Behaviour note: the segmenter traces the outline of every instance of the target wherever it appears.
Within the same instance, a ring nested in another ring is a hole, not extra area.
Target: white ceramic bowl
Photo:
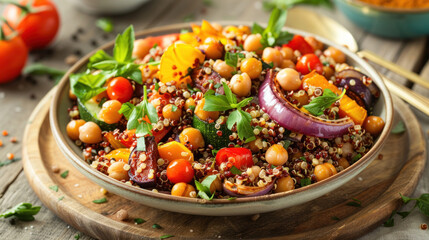
[[[85,12],[92,14],[112,14],[110,15],[122,14],[133,11],[150,0],[70,0],[71,3],[79,9]]]
[[[321,41],[327,45],[333,46],[343,51],[348,57],[348,62],[372,78],[381,91],[381,95],[374,109],[374,113],[384,119],[385,127],[373,146],[367,154],[347,169],[323,181],[315,183],[305,187],[286,192],[255,197],[239,198],[235,200],[217,199],[210,201],[197,198],[188,198],[173,196],[167,194],[157,193],[137,187],[127,185],[111,178],[94,169],[82,159],[82,152],[67,135],[66,126],[69,121],[67,109],[72,105],[68,97],[69,89],[69,75],[76,72],[83,71],[89,58],[96,50],[86,56],[70,69],[59,84],[51,105],[50,122],[55,139],[63,153],[78,170],[88,178],[111,192],[136,202],[152,207],[170,211],[197,215],[218,216],[244,215],[268,212],[297,205],[314,199],[334,190],[340,186],[346,183],[367,167],[378,154],[389,134],[392,126],[393,110],[391,97],[386,87],[376,71],[365,61],[345,48],[329,41],[315,36]],[[189,27],[189,24],[177,24],[143,31],[137,34],[135,38],[143,38],[150,35],[161,35],[176,32]],[[100,48],[111,52],[114,41]],[[304,32],[288,28],[290,32],[303,35],[313,35]]]

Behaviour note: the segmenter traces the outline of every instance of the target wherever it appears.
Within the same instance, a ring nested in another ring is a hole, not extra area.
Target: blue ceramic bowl
[[[344,14],[347,17],[354,23],[371,33],[379,36],[391,38],[410,38],[429,35],[429,8],[411,9],[406,9],[390,8],[373,5],[358,1],[359,0],[334,0],[336,5]]]

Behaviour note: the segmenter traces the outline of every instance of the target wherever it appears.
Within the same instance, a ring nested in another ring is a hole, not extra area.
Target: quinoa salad
[[[90,57],[87,70],[70,76],[70,120],[66,128],[68,135],[82,150],[84,160],[103,174],[129,185],[175,196],[207,199],[231,199],[286,192],[322,181],[348,168],[367,153],[384,127],[384,119],[372,115],[373,108],[381,92],[368,76],[348,64],[346,56],[341,50],[324,44],[314,37],[295,35],[282,30],[287,13],[275,8],[266,27],[255,24],[251,26],[224,26],[206,21],[177,33],[135,40],[133,26],[117,36],[112,54],[100,50]]]

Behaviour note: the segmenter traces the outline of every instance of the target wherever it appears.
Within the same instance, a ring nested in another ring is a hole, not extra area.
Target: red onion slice
[[[226,181],[223,185],[223,189],[226,194],[233,197],[244,197],[261,196],[266,194],[270,192],[272,189],[274,185],[274,179],[273,181],[265,186],[261,187],[253,187],[241,185],[237,185],[237,184]]]
[[[273,71],[269,71],[266,76],[265,80],[260,87],[258,96],[260,105],[263,111],[267,113],[272,119],[278,122],[278,124],[289,130],[311,136],[323,138],[332,138],[341,136],[347,133],[349,128],[355,124],[348,118],[337,120],[327,120],[315,117],[301,111],[292,105],[290,102],[283,98],[283,94],[279,93],[274,82],[274,75]]]

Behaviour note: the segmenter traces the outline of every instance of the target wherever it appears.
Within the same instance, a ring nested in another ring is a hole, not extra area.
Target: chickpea
[[[129,178],[128,171],[124,169],[124,166],[127,164],[124,162],[121,161],[111,164],[107,170],[108,175],[113,178],[120,181],[123,180],[129,180]]]
[[[204,139],[200,131],[201,130],[195,129],[197,128],[187,127],[189,128],[185,128],[180,134],[179,137],[180,143],[184,144],[190,144],[191,146],[191,150],[196,150],[196,149],[204,147],[205,145]]]
[[[241,73],[243,74],[238,74],[234,75],[231,79],[230,84],[231,91],[235,94],[240,97],[243,97],[249,95],[251,90],[251,80],[248,74],[246,73]]]
[[[66,130],[68,135],[70,139],[75,140],[79,139],[79,128],[86,123],[84,120],[80,119],[78,120],[71,120],[67,125]]]
[[[350,165],[346,158],[340,158],[338,161],[339,166],[340,166],[344,167],[342,168],[345,169],[350,166]]]
[[[259,77],[262,71],[262,63],[258,60],[254,58],[248,58],[250,59],[245,59],[241,64],[240,69],[241,71],[248,74],[251,79],[254,79]]]
[[[180,120],[181,114],[182,116],[182,112],[181,108],[178,107],[173,104],[168,104],[162,108],[162,114],[165,119],[174,120]]]
[[[195,109],[196,104],[194,99],[192,98],[188,98],[185,102],[185,108],[186,110],[191,108]]]
[[[279,71],[276,77],[277,80],[280,85],[283,89],[287,91],[296,90],[300,88],[302,83],[300,77],[300,75],[295,69],[287,68]]]
[[[297,106],[303,106],[308,104],[309,102],[309,98],[307,92],[303,90],[301,90],[293,94],[291,98],[295,100],[297,100],[299,105]]]
[[[222,188],[222,183],[219,177],[217,176],[215,180],[214,180],[210,186],[210,192],[213,193],[216,191],[222,191],[223,187]],[[202,179],[204,180],[209,176],[211,175],[207,175],[207,176]]]
[[[337,173],[336,169],[335,168],[332,164],[328,163],[323,163],[325,164],[317,165],[314,170],[314,174],[316,178],[317,181],[321,181]]]
[[[288,177],[279,178],[281,179],[277,180],[277,188],[275,190],[276,193],[290,191],[288,190],[293,190],[295,188],[295,184],[293,180],[290,176],[286,176]]]
[[[286,59],[284,59],[281,64],[280,67],[281,68],[290,68],[295,69],[295,64],[292,60]]]
[[[254,153],[255,153],[259,152],[262,147],[262,142],[261,138],[257,137],[256,139],[250,142],[248,146],[250,150]]]
[[[377,116],[368,116],[365,120],[363,124],[363,126],[366,132],[370,133],[370,134],[375,136],[380,134],[384,127],[385,123],[382,118],[381,118]]]
[[[75,95],[71,89],[69,91],[69,98],[72,100],[77,100],[77,96]]]
[[[249,26],[244,25],[240,25],[238,28],[239,31],[243,34],[251,34],[251,30]]]
[[[101,132],[102,132],[100,128],[96,123],[92,122],[87,122],[80,127],[79,128],[79,140],[85,143],[92,144],[98,143],[102,141],[102,136]]]
[[[263,61],[267,63],[273,63],[274,65],[274,67],[279,67],[282,63],[283,59],[282,55],[278,49],[270,47],[268,47],[263,50],[262,57]]]
[[[153,46],[153,42],[152,44],[149,38],[145,38],[147,39],[139,39],[134,41],[134,46],[132,56],[138,58],[138,59],[142,59],[148,54],[150,50]]]
[[[222,32],[223,28],[221,24],[217,23],[211,23],[212,26],[216,31],[221,32]]]
[[[251,169],[254,176],[254,177],[258,177],[260,172],[261,172],[261,168],[259,166],[255,165],[256,166],[252,166]]]
[[[282,146],[278,144],[274,144],[267,150],[265,155],[265,159],[268,163],[276,166],[280,166],[286,163],[288,159],[288,153],[286,149]]]
[[[203,110],[204,104],[205,104],[205,100],[204,98],[200,100],[196,107],[194,112],[201,120],[206,121],[212,120],[213,121],[219,118],[219,112],[217,111],[207,111]]]
[[[338,49],[331,46],[324,51],[324,53],[327,57],[331,57],[336,63],[345,63],[346,61],[346,57],[344,53]]]
[[[116,123],[120,121],[123,115],[119,113],[119,109],[120,110],[122,105],[120,101],[116,100],[107,100],[102,106],[102,108],[99,113],[98,116],[100,119],[109,124],[111,124]]]
[[[288,47],[282,47],[280,51],[282,55],[283,59],[294,61],[296,61],[296,56],[294,54],[294,50],[292,48]]]
[[[171,191],[171,195],[176,196],[191,197],[195,198],[197,196],[195,188],[191,185],[183,182],[179,182],[174,185]]]
[[[261,54],[262,52],[263,47],[261,43],[262,36],[259,34],[250,34],[245,40],[243,46],[244,50],[250,52],[256,52],[257,54]]]
[[[333,69],[329,66],[323,66],[323,70],[325,78],[329,80],[330,78],[334,76],[335,72],[334,69]]]
[[[323,50],[324,46],[325,45],[314,37],[312,36],[307,36],[306,38],[305,36],[305,41],[315,50]]]
[[[216,61],[213,66],[214,71],[215,71],[221,75],[221,77],[225,78],[229,78],[228,79],[232,77],[232,73],[235,69],[235,68],[227,64],[222,60],[216,60]]]
[[[343,144],[342,149],[342,155],[343,157],[347,157],[347,155],[353,153],[354,149],[353,151],[353,147],[351,143],[347,142]]]
[[[204,50],[205,54],[208,59],[217,59],[222,58],[224,49],[222,44],[214,39],[210,38],[207,38],[204,43],[204,45],[199,46]]]

